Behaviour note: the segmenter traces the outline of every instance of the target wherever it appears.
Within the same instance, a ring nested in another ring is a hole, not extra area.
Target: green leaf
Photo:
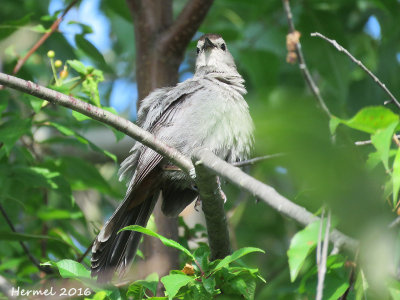
[[[85,39],[84,35],[80,34],[79,35],[75,35],[75,40],[77,47],[83,51],[84,53],[95,61],[101,64],[106,64],[106,63],[103,56],[99,51],[92,43]]]
[[[159,281],[159,277],[157,273],[153,273],[149,275],[148,275],[145,280],[140,280],[136,281],[132,284],[130,286],[127,293],[127,296],[140,294],[140,287],[143,287],[149,290],[154,294],[152,295],[156,295],[158,283]],[[140,299],[142,298],[137,298]]]
[[[59,158],[56,162],[57,166],[56,167],[57,169],[70,184],[73,190],[84,190],[89,188],[93,188],[102,193],[115,196],[116,197],[122,196],[111,188],[109,184],[102,176],[93,164],[86,161],[77,157],[67,156]]]
[[[83,265],[75,261],[68,259],[63,259],[63,260],[56,262],[48,262],[41,265],[51,265],[57,267],[59,271],[61,276],[64,278],[91,278],[90,273],[90,271],[86,269]]]
[[[32,234],[22,233],[7,231],[0,231],[0,240],[9,241],[30,241],[41,240],[45,239],[46,240],[50,240],[61,243],[64,245],[68,245],[66,243],[60,239],[44,235],[38,235]]]
[[[90,120],[91,118],[81,113],[74,110],[72,110],[72,116],[78,121]]]
[[[306,227],[302,230],[295,234],[291,241],[290,247],[287,253],[289,260],[290,273],[291,281],[294,282],[309,253],[315,248],[318,241],[318,237],[320,228],[320,220],[317,220]],[[324,234],[321,235],[324,236]]]
[[[194,256],[196,261],[200,266],[202,268],[203,272],[207,272],[209,268],[209,259],[210,251],[208,245],[204,244],[202,245],[194,251],[193,256]]]
[[[78,219],[83,217],[83,213],[81,211],[73,212],[67,210],[63,210],[50,208],[45,208],[47,209],[42,209],[37,212],[37,216],[42,220],[46,221],[48,220],[65,219],[69,219],[73,220],[74,219]]]
[[[98,84],[104,80],[103,73],[99,70],[93,70],[89,71],[90,76],[88,75],[86,76],[84,81],[82,83],[82,90],[90,99],[97,107],[101,107],[100,100],[100,98],[98,88]]]
[[[371,136],[371,141],[377,150],[377,152],[387,172],[389,169],[388,163],[389,159],[389,154],[391,142],[395,128],[400,123],[397,121],[395,121],[387,127],[383,129],[379,129],[372,135]]]
[[[138,225],[132,225],[124,228],[119,231],[129,230],[143,233],[144,234],[158,238],[164,245],[170,247],[175,248],[183,252],[189,256],[193,261],[195,258],[190,252],[190,251],[175,241],[170,239],[168,239],[156,233],[151,230]]]
[[[73,136],[81,143],[89,146],[94,150],[107,156],[116,162],[117,161],[117,157],[113,154],[106,150],[104,150],[100,148],[96,145],[88,140],[84,137],[78,133],[61,124],[53,122],[47,122],[45,125],[51,126],[55,128],[61,133],[67,136]]]
[[[204,277],[202,280],[203,285],[205,289],[210,295],[214,295],[217,291],[215,290],[216,284],[215,278],[212,276],[208,277]]]
[[[32,187],[44,187],[50,189],[58,189],[58,186],[54,179],[56,177],[61,175],[57,172],[53,172],[46,168],[36,167],[15,166],[12,168],[12,172],[16,179]]]
[[[31,124],[31,119],[21,119],[13,118],[8,121],[0,125],[0,141],[4,144],[3,146],[7,154],[8,154],[16,142],[21,136],[30,132]]]
[[[173,299],[178,292],[180,288],[181,288],[191,282],[196,278],[185,275],[177,274],[171,274],[173,275],[168,275],[161,278],[161,282],[162,282],[166,290],[166,296],[167,294],[169,300]]]
[[[265,253],[266,252],[261,249],[253,247],[245,247],[235,251],[233,254],[226,257],[219,262],[216,266],[213,271],[216,271],[222,268],[226,267],[231,263],[235,261],[245,255],[246,255],[250,253],[257,252]]]
[[[20,19],[6,22],[1,23],[0,26],[0,40],[2,40],[9,36],[15,31],[19,29],[24,25],[28,24],[30,21],[30,16],[34,13],[29,13]]]
[[[333,115],[329,121],[329,125],[330,131],[332,135],[335,133],[338,126],[341,122],[342,121],[338,118],[334,116]]]
[[[392,180],[393,182],[393,207],[397,207],[399,191],[400,187],[400,148],[398,148],[397,151],[394,161],[393,166]]]
[[[87,69],[85,65],[81,62],[78,60],[67,60],[66,63],[68,63],[72,69],[73,69],[77,72],[82,75],[86,75],[87,73]]]
[[[1,97],[0,106],[0,118],[2,113],[7,107],[8,105],[7,93],[6,95],[2,95],[6,93],[4,91],[0,91],[0,99]]]
[[[330,124],[331,131],[337,127],[337,123],[341,123],[346,125],[351,128],[355,129],[369,133],[374,133],[378,130],[387,128],[391,124],[399,121],[399,116],[391,111],[391,110],[382,106],[369,106],[371,107],[366,107],[361,110],[352,118],[348,120],[345,120],[337,118],[336,117],[331,119],[332,124]]]
[[[45,28],[43,25],[39,24],[38,25],[31,27],[30,26],[30,30],[38,33],[46,33],[50,31],[50,30]]]

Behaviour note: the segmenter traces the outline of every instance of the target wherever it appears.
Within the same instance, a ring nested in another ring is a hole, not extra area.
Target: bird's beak
[[[203,50],[207,50],[207,49],[216,47],[216,45],[215,45],[211,42],[209,38],[206,37],[205,40],[203,47]]]

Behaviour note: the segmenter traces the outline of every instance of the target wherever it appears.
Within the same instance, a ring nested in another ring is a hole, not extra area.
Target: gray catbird
[[[190,157],[193,150],[199,147],[206,147],[214,152],[219,157],[229,162],[241,161],[249,156],[253,140],[252,134],[253,124],[248,110],[248,106],[243,97],[246,92],[243,79],[237,70],[233,58],[221,36],[216,34],[205,34],[198,40],[196,67],[194,77],[172,87],[157,89],[144,99],[139,110],[137,123],[156,137]],[[170,216],[176,216],[197,197],[197,193],[190,180],[182,171],[177,170],[169,161],[153,150],[136,141],[129,156],[122,162],[120,170],[120,179],[129,178],[129,184],[125,198],[101,230],[93,244],[91,264],[92,276],[98,275],[98,282],[108,282],[116,270],[120,275],[126,270],[135,255],[141,237],[140,233],[129,231],[118,232],[121,228],[134,224],[145,226],[161,193],[163,213]]]

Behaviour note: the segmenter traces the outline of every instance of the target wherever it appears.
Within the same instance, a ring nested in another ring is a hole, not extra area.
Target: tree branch
[[[175,164],[181,168],[184,172],[189,173],[193,166],[190,160],[174,149],[170,147],[161,141],[155,139],[153,135],[127,120],[107,111],[75,98],[44,87],[32,82],[23,80],[13,76],[2,73],[0,73],[0,84],[7,86],[59,105],[72,109],[112,127],[124,133],[161,154],[167,157]]]
[[[282,153],[277,153],[275,154],[267,155],[246,160],[232,163],[233,166],[238,167],[244,167],[249,165],[253,165],[258,162],[261,161],[266,160],[277,157],[280,157],[286,154]]]
[[[386,86],[386,85],[381,82],[361,61],[357,59],[351,54],[350,54],[348,50],[343,47],[334,40],[328,38],[320,33],[316,32],[311,34],[312,37],[319,37],[323,39],[335,47],[339,52],[343,52],[344,53],[356,64],[363,70],[381,87],[389,96],[392,102],[393,101],[400,109],[400,104],[399,102],[393,95]]]
[[[226,216],[224,208],[224,200],[222,196],[222,191],[217,176],[210,174],[210,171],[203,165],[202,161],[198,161],[193,157],[193,162],[195,166],[196,174],[196,183],[198,188],[204,214],[205,215],[209,244],[211,251],[211,259],[221,259],[230,254],[231,250]]]
[[[306,64],[299,39],[300,37],[300,33],[296,31],[293,21],[289,0],[282,0],[286,15],[289,27],[289,34],[287,37],[287,45],[289,53],[288,58],[288,62],[294,63],[298,59],[299,63],[299,67],[307,84],[319,103],[324,112],[330,117],[332,116],[321,95],[319,89],[317,85],[314,81],[312,77]],[[293,48],[294,45],[295,50],[295,54],[292,52],[295,56],[294,58],[289,56]]]
[[[29,51],[23,58],[19,59],[16,65],[13,70],[13,74],[15,75],[20,69],[29,57],[47,40],[54,31],[58,29],[59,24],[60,24],[64,17],[68,12],[79,0],[73,0],[67,7],[59,18],[51,25],[50,30],[43,35]]]
[[[164,33],[160,42],[161,48],[164,53],[179,53],[183,54],[186,48],[193,36],[196,32],[200,26],[214,1],[215,0],[189,0],[177,18],[167,31]]]
[[[108,125],[124,133],[163,155],[177,165],[188,174],[194,168],[192,162],[176,150],[162,142],[157,140],[154,136],[127,120],[87,103],[44,87],[38,85],[0,72],[0,84],[28,93],[40,98],[59,105],[70,108]],[[319,219],[304,208],[290,201],[278,193],[271,187],[257,180],[235,167],[220,159],[207,149],[200,149],[193,154],[194,158],[201,161],[207,169],[224,178],[241,188],[248,191],[256,197],[262,200],[281,213],[295,220],[301,224],[307,225]],[[342,246],[347,249],[353,251],[358,247],[358,242],[335,229],[330,232],[330,240],[339,247]]]
[[[212,152],[206,149],[198,149],[193,155],[196,159],[202,162],[206,168],[218,175],[226,179],[235,185],[249,192],[256,197],[262,200],[282,214],[291,218],[303,225],[307,225],[319,219],[304,208],[292,202],[280,194],[273,188],[255,179],[242,171],[238,168],[231,166],[231,165],[215,156]],[[330,240],[338,246],[354,252],[360,243],[335,229],[330,232]]]
[[[39,261],[35,258],[27,247],[24,242],[20,241],[19,242],[23,250],[28,257],[31,262],[38,268],[38,270],[43,272],[47,274],[51,274],[53,273],[52,269],[47,266],[41,266]],[[0,203],[0,211],[10,228],[12,232],[16,232],[15,228],[11,220],[8,216],[2,205]]]

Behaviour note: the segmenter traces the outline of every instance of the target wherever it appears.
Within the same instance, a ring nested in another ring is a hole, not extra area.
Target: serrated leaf
[[[306,227],[302,230],[296,233],[293,237],[291,241],[289,249],[287,253],[289,260],[289,264],[291,281],[294,282],[297,276],[307,257],[310,253],[316,246],[318,241],[318,237],[320,228],[320,220],[317,220]],[[324,228],[322,232],[324,232]]]
[[[336,117],[331,119],[332,124],[330,129],[336,129],[337,125],[337,122],[344,124],[351,128],[355,129],[369,133],[375,133],[377,130],[386,128],[393,123],[399,122],[399,116],[391,111],[391,110],[382,106],[369,106],[371,107],[366,107],[361,110],[352,118],[348,120],[345,120],[337,118]]]
[[[207,272],[209,268],[209,260],[210,250],[208,247],[208,245],[202,245],[194,251],[193,256],[194,256],[196,261],[200,266],[202,268],[203,272]]]
[[[50,262],[42,265],[52,265],[58,268],[60,275],[64,278],[90,278],[90,271],[86,269],[83,265],[75,261],[69,259],[65,259],[57,262]]]
[[[177,274],[171,274],[173,275],[168,275],[161,278],[161,282],[162,282],[166,290],[166,296],[167,294],[169,300],[173,299],[178,292],[180,288],[181,288],[191,282],[196,278],[185,275]]]
[[[398,148],[397,151],[394,161],[393,166],[392,180],[393,182],[393,207],[397,207],[399,191],[400,187],[400,148]]]
[[[248,253],[258,252],[265,253],[265,251],[261,249],[253,247],[245,247],[235,251],[233,254],[226,257],[219,262],[215,267],[213,271],[216,271],[222,268],[226,267],[231,263],[235,261],[245,255],[250,254]]]
[[[168,239],[158,234],[151,230],[138,225],[132,225],[124,228],[119,231],[119,232],[127,230],[140,232],[144,234],[158,238],[164,245],[170,247],[175,248],[183,252],[189,256],[193,261],[195,258],[190,252],[190,251],[175,241],[170,239]]]
[[[383,129],[379,129],[372,135],[371,136],[371,141],[374,146],[375,147],[380,158],[386,170],[388,171],[389,169],[388,163],[389,159],[389,154],[391,142],[393,135],[395,129],[399,123],[398,121],[395,121]]]

